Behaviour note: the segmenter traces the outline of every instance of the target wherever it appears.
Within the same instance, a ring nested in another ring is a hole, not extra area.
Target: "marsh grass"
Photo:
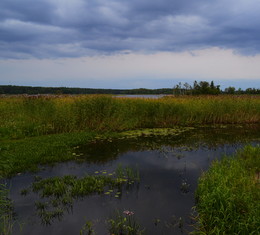
[[[0,184],[0,234],[3,235],[11,235],[14,222],[13,217],[13,207],[12,203],[8,197],[8,190],[4,184]]]
[[[35,136],[59,133],[66,133],[84,131],[119,131],[143,128],[163,128],[172,127],[179,125],[217,124],[258,123],[260,119],[260,100],[258,96],[241,96],[243,97],[223,96],[183,97],[152,99],[114,98],[110,96],[97,95],[70,97],[66,96],[56,97],[41,97],[37,98],[27,97],[8,97],[0,99],[0,139],[14,139]]]
[[[196,208],[199,214],[197,219],[198,223],[198,230],[194,234],[260,234],[260,186],[259,181],[254,177],[260,168],[260,146],[254,147],[250,146],[246,146],[243,150],[239,151],[234,157],[225,157],[220,161],[215,161],[209,171],[203,174],[199,181],[198,188],[196,194],[197,200],[197,204]]]
[[[36,201],[35,204],[36,210],[38,215],[41,219],[43,224],[50,225],[55,218],[61,220],[63,215],[66,211],[69,212],[72,210],[74,200],[80,198],[94,194],[107,195],[112,195],[111,192],[114,192],[114,197],[117,198],[122,194],[122,187],[125,185],[131,185],[135,183],[138,183],[140,179],[138,171],[129,167],[124,168],[119,166],[114,173],[110,174],[102,172],[98,175],[87,175],[81,178],[77,178],[76,176],[68,175],[61,177],[55,177],[44,179],[38,179],[34,182],[30,188],[21,190],[21,194],[25,196],[28,194],[23,194],[24,191],[38,193],[42,201]],[[110,192],[108,194],[104,192]]]
[[[79,132],[80,133],[50,135],[33,137],[17,140],[8,140],[0,142],[0,174],[4,177],[8,177],[18,173],[24,172],[26,171],[35,172],[39,170],[40,165],[45,165],[54,164],[55,162],[59,162],[71,160],[77,160],[79,156],[73,155],[75,146],[84,144],[91,140],[93,140],[96,134],[92,132],[85,133]]]

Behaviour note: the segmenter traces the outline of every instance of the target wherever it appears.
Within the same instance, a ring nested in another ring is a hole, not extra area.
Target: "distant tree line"
[[[224,91],[224,93],[229,94],[260,94],[260,89],[252,88],[248,88],[245,90],[243,90],[240,88],[236,90],[236,88],[231,86],[227,88]]]
[[[172,88],[150,89],[141,88],[137,89],[103,89],[81,88],[57,87],[42,87],[22,86],[0,85],[0,94],[10,94],[14,95],[23,94],[33,95],[42,94],[57,94],[55,95],[64,94],[70,95],[75,94],[111,94],[115,95],[147,94],[163,94],[186,95],[207,95],[230,94],[260,94],[260,89],[252,88],[248,88],[244,90],[240,88],[236,90],[236,88],[231,86],[222,91],[220,88],[220,85],[215,85],[213,81],[209,82],[205,81],[194,81],[192,86],[186,82],[182,84],[181,82],[176,85]]]
[[[173,94],[176,95],[209,95],[228,94],[234,94],[232,95],[239,94],[260,94],[260,89],[252,88],[247,88],[245,91],[240,88],[236,90],[236,88],[231,86],[227,88],[223,91],[220,89],[220,85],[215,85],[213,80],[209,83],[210,82],[204,81],[194,81],[193,86],[187,83],[182,84],[181,82],[174,86],[173,89]]]
[[[26,94],[30,95],[43,94],[76,94],[112,94],[116,95],[131,94],[172,94],[172,89],[170,88],[154,89],[147,89],[143,88],[135,89],[101,89],[83,88],[79,88],[57,87],[39,87],[23,86],[1,85],[0,86],[0,94]]]

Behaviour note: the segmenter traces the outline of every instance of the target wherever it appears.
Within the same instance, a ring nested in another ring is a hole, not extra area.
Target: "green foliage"
[[[196,208],[199,214],[198,219],[199,226],[198,230],[195,234],[260,234],[260,189],[259,184],[260,156],[260,147],[246,146],[243,151],[238,152],[236,156],[230,157],[225,157],[220,161],[215,161],[209,171],[205,173],[200,179],[196,195],[198,201]]]
[[[192,94],[197,95],[207,95],[205,94],[212,95],[217,95],[221,93],[219,85],[215,86],[213,81],[212,80],[210,84],[206,81],[200,81],[198,84],[197,81],[194,81],[193,89],[192,90]]]
[[[225,89],[225,93],[230,94],[235,94],[236,90],[235,87],[229,87]]]
[[[211,81],[211,83],[206,82],[208,81],[199,81],[201,82],[194,81],[193,87],[187,83],[182,84],[181,81],[179,84],[174,86],[173,90],[173,94],[176,95],[219,95],[221,92],[220,87],[219,85],[215,86],[213,81]]]

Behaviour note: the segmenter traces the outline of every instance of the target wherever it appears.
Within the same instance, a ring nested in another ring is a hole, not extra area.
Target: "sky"
[[[157,88],[172,87],[179,82],[208,81],[212,80],[223,88],[230,86],[240,87],[244,89],[250,87],[260,88],[260,0],[141,0],[0,0],[0,85],[53,86],[130,89],[135,88]]]

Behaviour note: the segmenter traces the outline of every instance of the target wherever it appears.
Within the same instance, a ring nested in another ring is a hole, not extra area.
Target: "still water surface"
[[[95,232],[99,235],[109,234],[106,221],[116,210],[122,211],[127,210],[133,211],[138,222],[145,230],[145,234],[154,235],[167,234],[188,234],[193,228],[194,222],[192,218],[196,214],[192,208],[195,204],[194,194],[196,189],[199,176],[206,170],[214,159],[219,159],[224,154],[230,155],[246,144],[250,143],[255,145],[260,143],[259,126],[232,128],[204,128],[188,131],[178,136],[169,136],[159,137],[153,136],[107,141],[99,141],[79,147],[76,152],[83,154],[79,162],[60,163],[53,167],[46,167],[36,174],[25,174],[10,179],[11,193],[17,220],[14,230],[14,234],[35,235],[66,235],[79,234],[80,230],[86,221],[92,221]],[[36,193],[31,193],[25,196],[20,195],[21,190],[29,186],[34,180],[35,175],[45,178],[54,176],[75,175],[81,177],[87,174],[93,175],[97,171],[105,170],[112,173],[119,164],[138,168],[140,173],[140,183],[135,185],[131,188],[123,190],[121,197],[117,198],[113,195],[95,194],[74,201],[73,206],[70,211],[65,211],[62,217],[54,220],[51,225],[43,225],[40,218],[36,214],[34,201],[41,199]],[[18,224],[22,226],[21,232]]]

